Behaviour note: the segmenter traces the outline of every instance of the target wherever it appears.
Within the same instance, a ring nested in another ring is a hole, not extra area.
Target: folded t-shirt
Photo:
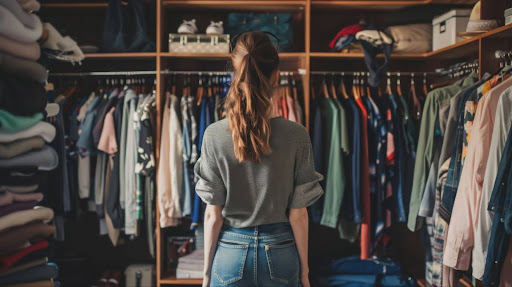
[[[16,227],[10,229],[0,233],[0,254],[4,255],[9,254],[23,247],[27,242],[36,241],[47,238],[55,233],[55,228],[54,226],[39,222],[31,223]]]
[[[44,207],[38,207],[28,210],[24,210],[11,213],[0,218],[0,231],[2,231],[15,227],[26,224],[30,222],[42,221],[42,222],[46,223],[53,219],[54,213],[52,209]]]
[[[12,266],[23,258],[34,252],[47,248],[49,245],[48,241],[43,240],[35,243],[14,253],[7,256],[1,256],[0,259],[0,270],[3,271],[7,270],[8,268]]]
[[[0,158],[10,158],[28,152],[32,150],[40,150],[45,145],[45,141],[42,137],[38,136],[22,139],[7,143],[0,143]]]
[[[27,166],[37,166],[39,170],[47,171],[55,169],[58,165],[59,159],[57,154],[53,148],[49,146],[45,145],[41,150],[33,151],[11,158],[7,159],[0,159],[0,167],[5,167],[16,166],[20,167]]]
[[[56,134],[56,130],[54,126],[49,123],[41,121],[29,128],[19,132],[11,134],[0,134],[0,143],[8,143],[23,139],[39,136],[41,137],[48,143],[52,142]]]
[[[34,125],[43,119],[42,113],[38,113],[28,116],[19,116],[12,114],[6,110],[0,109],[0,133],[15,133],[21,131],[30,127]]]
[[[8,205],[0,206],[0,217],[18,211],[32,209],[36,206],[38,202],[34,200],[35,201],[15,202]],[[1,245],[0,243],[0,247],[1,249]],[[1,237],[0,240],[1,242]]]
[[[35,201],[40,202],[43,198],[43,194],[41,193],[35,193],[19,194],[10,192],[6,191],[8,192],[0,192],[0,206],[3,206],[11,204],[14,202],[18,202]]]
[[[20,283],[33,282],[37,281],[54,279],[58,277],[58,266],[53,263],[46,263],[46,264],[19,271],[15,273],[5,276],[0,276],[0,284],[9,284]]]

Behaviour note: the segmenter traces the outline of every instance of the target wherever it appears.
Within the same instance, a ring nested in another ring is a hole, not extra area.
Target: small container
[[[455,44],[465,39],[462,37],[458,37],[457,34],[459,32],[465,32],[468,24],[469,18],[471,11],[470,9],[454,9],[442,15],[435,17],[432,22],[433,30],[433,51]]]
[[[509,8],[504,11],[505,21],[505,25],[507,25],[511,23],[512,23],[512,8]]]
[[[150,264],[132,264],[127,267],[125,271],[126,287],[137,287],[154,286],[156,285],[155,274],[155,266]]]
[[[230,35],[228,34],[215,35],[197,34],[169,34],[169,52],[176,53],[230,53],[230,48],[229,46],[230,42]]]

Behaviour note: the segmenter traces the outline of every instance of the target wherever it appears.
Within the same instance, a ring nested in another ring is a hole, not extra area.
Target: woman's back
[[[321,196],[322,191],[317,184],[322,176],[314,172],[313,160],[309,135],[304,127],[294,122],[279,117],[270,119],[271,132],[269,142],[272,153],[262,155],[260,163],[249,161],[240,162],[235,156],[232,135],[229,129],[228,120],[223,120],[209,126],[204,135],[201,161],[196,166],[196,173],[201,178],[196,187],[197,194],[206,202],[213,205],[224,205],[222,213],[226,224],[237,228],[282,222],[288,222],[287,209],[292,208],[299,208],[307,206]]]

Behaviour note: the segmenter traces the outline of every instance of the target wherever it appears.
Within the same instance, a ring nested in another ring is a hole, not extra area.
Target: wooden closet
[[[306,124],[309,118],[310,71],[365,71],[364,55],[360,53],[347,54],[326,52],[328,43],[341,28],[358,22],[362,17],[382,30],[391,25],[431,22],[432,18],[460,5],[461,0],[397,0],[389,1],[371,0],[365,1],[309,0],[151,0],[148,19],[154,19],[154,25],[148,27],[148,32],[156,44],[156,51],[144,53],[100,53],[88,54],[80,66],[67,63],[51,63],[50,72],[107,71],[126,71],[141,70],[156,71],[157,103],[157,114],[162,116],[166,76],[160,72],[165,70],[196,71],[225,71],[229,54],[170,53],[168,49],[169,33],[175,33],[182,20],[196,19],[200,34],[211,21],[223,20],[226,27],[228,13],[240,11],[266,13],[284,12],[293,14],[294,36],[293,51],[280,54],[283,71],[293,71],[302,75],[304,88],[304,101]],[[479,60],[480,76],[485,72],[494,73],[499,67],[499,60],[495,58],[495,50],[512,51],[512,23],[437,51],[413,54],[393,54],[389,70],[408,72],[432,72],[439,68],[463,61]],[[42,19],[67,32],[80,44],[87,43],[100,46],[107,1],[89,3],[94,0],[86,2],[43,3],[40,13]],[[407,231],[405,226],[396,228],[400,238],[395,241],[397,257],[412,275],[422,279],[424,266],[418,235]],[[165,243],[164,230],[157,228],[156,245],[156,270],[157,286],[170,285],[201,285],[201,280],[176,279],[175,274],[164,269]],[[312,227],[311,239],[313,247],[311,252],[327,253],[344,255],[343,245],[328,228]],[[498,19],[502,26],[505,0],[482,0],[482,19]],[[157,123],[156,156],[158,162],[161,124],[161,116]],[[419,285],[426,286],[425,280],[418,279]],[[465,280],[464,285],[471,286],[471,281]],[[473,5],[461,5],[469,9]],[[157,224],[159,216],[157,207]]]

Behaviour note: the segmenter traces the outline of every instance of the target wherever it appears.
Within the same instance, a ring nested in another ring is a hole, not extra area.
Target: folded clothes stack
[[[203,278],[204,256],[204,249],[198,249],[189,254],[178,259],[178,264],[176,274],[176,278]]]
[[[43,206],[49,195],[50,172],[59,166],[60,158],[55,142],[59,133],[50,120],[59,114],[59,105],[49,105],[43,82],[47,79],[47,69],[37,62],[42,57],[41,48],[50,47],[56,34],[48,29],[33,12],[41,8],[37,0],[1,0],[0,5],[0,286],[59,286],[57,265],[48,262],[52,254],[51,242],[56,233],[54,222],[54,209]],[[68,61],[79,59],[77,52],[65,53]],[[59,45],[60,49],[68,50],[67,46]],[[50,56],[48,51],[43,53]]]

